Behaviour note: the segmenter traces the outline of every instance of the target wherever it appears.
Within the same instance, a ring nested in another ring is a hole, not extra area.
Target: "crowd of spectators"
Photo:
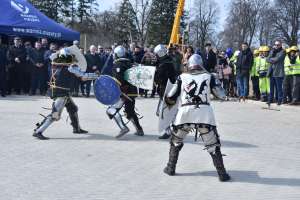
[[[226,91],[227,99],[231,97],[237,97],[241,102],[250,97],[249,92],[250,88],[253,99],[265,101],[269,103],[277,102],[279,104],[288,102],[287,97],[291,101],[299,103],[299,95],[299,81],[296,80],[294,85],[291,80],[287,80],[285,73],[286,58],[291,58],[285,52],[279,39],[266,55],[262,51],[260,55],[259,50],[252,51],[247,43],[241,44],[241,48],[234,52],[231,48],[221,51],[214,48],[210,42],[207,42],[203,51],[198,48],[194,50],[193,46],[188,46],[180,47],[175,45],[170,47],[168,52],[171,58],[177,74],[178,75],[185,71],[185,65],[187,64],[189,57],[195,53],[202,56],[204,68],[211,73],[216,73]],[[56,43],[48,43],[47,39],[43,38],[34,42],[28,41],[24,41],[19,37],[14,37],[12,45],[8,47],[3,45],[0,38],[0,87],[2,98],[13,93],[17,95],[23,94],[36,95],[38,90],[40,95],[46,95],[46,93],[51,75],[51,66],[50,55],[68,44],[64,44],[60,46]],[[110,75],[113,63],[113,57],[112,50],[117,44],[105,48],[100,45],[92,45],[86,50],[80,48],[78,40],[72,43],[78,46],[85,56],[87,63],[87,72],[96,72]],[[136,65],[141,64],[155,66],[157,65],[157,58],[154,53],[154,46],[142,47],[134,43],[129,45],[123,44],[127,49],[127,57]],[[74,97],[79,96],[90,97],[93,81],[83,82],[75,77],[71,93]],[[261,91],[263,86],[259,72],[261,60],[266,57],[268,76],[269,83],[266,94]],[[155,84],[153,91],[139,90],[141,96],[148,97],[150,91],[150,97],[154,97],[156,92]],[[298,49],[292,63],[300,62]],[[296,97],[290,97],[293,92]],[[296,73],[296,78],[300,75]],[[262,58],[258,57],[257,52]],[[252,88],[248,87],[252,84]],[[267,95],[267,99],[266,97],[261,95]],[[250,78],[252,81],[250,85]]]

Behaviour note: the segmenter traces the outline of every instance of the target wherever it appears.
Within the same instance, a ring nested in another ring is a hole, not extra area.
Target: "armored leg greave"
[[[224,166],[223,160],[221,152],[220,147],[216,147],[216,148],[215,152],[210,153],[211,157],[212,157],[213,163],[216,168],[217,172],[219,176],[219,180],[223,182],[226,181],[230,180],[230,176],[228,175]]]
[[[67,99],[65,98],[58,98],[53,102],[52,107],[52,112],[40,123],[35,124],[37,125],[36,129],[34,129],[34,133],[33,136],[37,138],[43,140],[48,139],[50,138],[44,137],[42,133],[55,121],[57,121],[59,120]]]
[[[41,123],[37,123],[36,126],[38,126],[34,130],[33,136],[38,138],[42,140],[50,139],[46,137],[42,134],[54,121],[54,119],[53,119],[51,114],[49,115],[45,118],[44,119]]]
[[[121,137],[130,131],[129,130],[129,129],[124,122],[120,113],[119,112],[123,106],[124,104],[124,102],[121,98],[120,101],[113,105],[108,108],[106,112],[110,119],[113,119],[121,130],[120,131],[116,138],[120,138]]]
[[[170,142],[170,143],[169,160],[166,167],[164,169],[164,173],[165,173],[171,176],[175,175],[176,166],[178,159],[180,150],[181,150],[184,144],[182,143],[177,146],[174,145],[173,142]]]
[[[128,129],[128,128],[124,122],[122,117],[120,113],[116,113],[114,117],[113,118],[113,119],[121,130],[123,130]]]

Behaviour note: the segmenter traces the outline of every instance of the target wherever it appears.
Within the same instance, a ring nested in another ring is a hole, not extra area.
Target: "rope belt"
[[[208,103],[201,102],[203,103],[198,102],[200,103],[188,103],[180,105],[183,107],[185,106],[189,106],[193,105],[197,107],[200,105],[211,105]]]

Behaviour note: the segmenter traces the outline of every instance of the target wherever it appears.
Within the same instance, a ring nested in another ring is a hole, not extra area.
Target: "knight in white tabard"
[[[188,61],[187,72],[179,76],[176,83],[170,91],[165,97],[165,102],[170,106],[176,105],[176,101],[179,101],[178,106],[178,111],[172,126],[172,134],[170,144],[169,160],[167,165],[164,170],[165,173],[169,175],[175,175],[176,164],[178,159],[179,153],[183,146],[183,141],[187,134],[193,131],[196,131],[195,139],[200,135],[205,145],[206,149],[210,154],[219,176],[220,181],[226,181],[230,180],[230,176],[227,173],[224,167],[223,160],[220,147],[221,145],[217,131],[215,118],[213,110],[210,104],[210,99],[211,93],[218,98],[224,100],[226,96],[219,80],[215,78],[215,76],[207,72],[203,67],[203,62],[200,55],[193,54]]]

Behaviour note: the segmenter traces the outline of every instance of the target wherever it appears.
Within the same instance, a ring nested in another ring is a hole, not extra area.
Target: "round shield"
[[[111,77],[106,75],[101,75],[95,82],[94,88],[94,92],[97,100],[101,103],[105,105],[112,105],[118,102],[119,100],[121,95],[121,91],[119,86],[117,82]]]

